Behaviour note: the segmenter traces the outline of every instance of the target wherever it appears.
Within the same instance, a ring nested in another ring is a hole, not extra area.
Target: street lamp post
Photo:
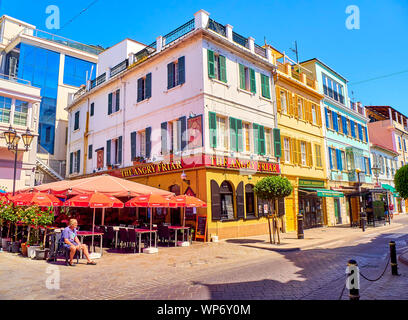
[[[357,173],[358,183],[359,202],[360,212],[360,218],[362,230],[364,233],[365,229],[365,226],[366,214],[363,209],[364,209],[363,206],[361,192],[360,174],[361,170],[359,169],[355,169],[356,175]]]
[[[24,144],[25,150],[22,151],[28,151],[34,137],[34,136],[30,131],[28,127],[26,131],[26,132],[21,135],[21,136],[17,134],[16,130],[10,126],[8,130],[4,132],[4,136],[9,150],[14,151],[15,155],[14,160],[14,164],[13,187],[13,197],[15,194],[16,170],[17,160],[18,146],[20,139],[22,139]]]

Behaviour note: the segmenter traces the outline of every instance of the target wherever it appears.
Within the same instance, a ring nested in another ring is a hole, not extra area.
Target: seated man
[[[92,261],[89,256],[88,250],[86,245],[82,244],[82,246],[77,236],[77,231],[76,229],[78,225],[78,223],[76,219],[70,219],[69,224],[69,226],[64,229],[61,236],[63,240],[64,244],[63,245],[66,249],[70,250],[69,265],[70,266],[74,266],[72,262],[76,251],[82,249],[87,260],[87,264],[92,265],[96,265],[96,262]]]

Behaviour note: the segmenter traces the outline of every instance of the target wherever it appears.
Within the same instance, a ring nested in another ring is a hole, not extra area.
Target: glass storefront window
[[[14,123],[16,125],[26,126],[27,125],[28,109],[28,102],[19,100],[16,100],[15,102]]]
[[[64,78],[63,80],[64,84],[70,85],[78,87],[82,85],[82,84],[86,84],[87,77],[88,75],[88,79],[92,79],[93,74],[95,74],[95,64],[93,63],[76,58],[67,55],[65,56],[64,73]]]
[[[10,123],[11,102],[12,101],[11,98],[0,96],[0,122],[5,123]]]

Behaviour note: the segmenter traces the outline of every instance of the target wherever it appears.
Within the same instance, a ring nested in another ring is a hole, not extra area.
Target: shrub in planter
[[[27,257],[27,243],[25,242],[23,243],[21,243],[21,252],[23,256]]]

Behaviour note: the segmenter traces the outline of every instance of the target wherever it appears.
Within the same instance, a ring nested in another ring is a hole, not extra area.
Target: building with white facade
[[[277,159],[280,155],[280,135],[276,123],[276,108],[273,75],[276,70],[276,59],[270,47],[261,47],[250,37],[244,37],[233,31],[233,26],[221,24],[211,19],[206,11],[199,10],[190,21],[166,35],[157,37],[155,42],[147,46],[129,39],[124,40],[99,55],[96,79],[77,92],[72,103],[68,106],[69,120],[68,131],[67,176],[71,178],[104,172],[182,194],[192,194],[207,202],[208,209],[186,210],[186,224],[194,226],[198,215],[206,217],[205,233],[207,239],[216,234],[220,238],[266,233],[268,228],[265,216],[269,206],[254,195],[253,187],[258,180],[269,174],[281,174]],[[171,209],[171,213],[154,216],[159,221],[181,223],[180,209]],[[146,218],[146,213],[141,209],[137,214],[140,219]]]
[[[89,46],[38,29],[33,25],[6,15],[0,17],[0,71],[8,80],[19,79],[40,89],[41,100],[39,108],[38,123],[38,146],[34,146],[38,156],[34,162],[36,166],[36,184],[64,179],[65,174],[65,165],[67,133],[67,113],[65,109],[72,96],[87,79],[94,79],[96,71],[97,54],[103,50],[99,47]],[[1,124],[14,125],[4,117]]]

